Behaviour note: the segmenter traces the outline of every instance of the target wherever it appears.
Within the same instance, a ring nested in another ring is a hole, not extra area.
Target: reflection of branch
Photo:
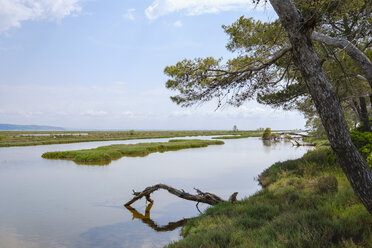
[[[133,215],[132,219],[139,219],[144,223],[146,224],[154,230],[158,232],[163,232],[172,231],[179,227],[184,226],[189,219],[182,219],[176,222],[170,222],[166,225],[162,226],[158,226],[150,217],[150,211],[153,205],[153,202],[149,202],[151,203],[146,207],[145,214],[145,215],[142,214],[132,207],[128,205],[125,206]]]

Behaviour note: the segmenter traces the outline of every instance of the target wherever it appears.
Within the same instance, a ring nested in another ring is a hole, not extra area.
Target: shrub
[[[353,131],[352,130],[351,135],[353,142],[356,146],[363,157],[367,159],[367,162],[371,167],[372,163],[372,133],[370,132],[363,132]]]
[[[263,139],[268,140],[266,139],[271,139],[271,128],[266,128],[263,133],[262,136]]]

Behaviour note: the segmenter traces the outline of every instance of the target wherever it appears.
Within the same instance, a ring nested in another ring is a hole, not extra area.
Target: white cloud
[[[180,20],[175,22],[174,21],[173,26],[178,28],[183,26],[183,24]]]
[[[103,116],[107,115],[107,112],[106,111],[98,110],[100,111],[93,110],[89,110],[85,112],[84,111],[83,115],[90,116]]]
[[[129,111],[126,111],[122,112],[122,115],[129,118],[134,118],[135,116],[133,112]]]
[[[134,21],[135,19],[134,12],[137,10],[133,8],[130,9],[126,10],[127,11],[123,14],[123,18],[127,19],[128,20]]]
[[[59,21],[66,16],[81,11],[81,6],[78,4],[83,0],[0,0],[0,32],[5,31],[13,27],[20,27],[22,21],[37,20],[46,19]]]
[[[188,15],[200,15],[206,13],[218,13],[222,11],[228,11],[230,10],[254,8],[255,6],[252,1],[246,0],[156,0],[144,11],[148,19],[155,19],[161,16],[169,14],[175,12],[184,11]]]

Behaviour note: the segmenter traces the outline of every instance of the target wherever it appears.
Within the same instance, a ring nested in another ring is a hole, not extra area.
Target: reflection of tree
[[[273,143],[269,140],[261,140],[263,141],[263,145],[266,146],[271,146],[272,144]]]
[[[170,222],[166,225],[162,226],[160,226],[153,221],[150,217],[150,211],[153,205],[153,202],[150,202],[147,206],[145,211],[145,215],[141,214],[137,210],[130,206],[124,206],[133,214],[132,219],[139,219],[144,223],[146,224],[154,230],[158,232],[163,232],[172,231],[179,227],[184,226],[189,219],[182,219],[176,222]]]

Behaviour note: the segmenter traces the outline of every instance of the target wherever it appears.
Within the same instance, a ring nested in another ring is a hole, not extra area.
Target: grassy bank
[[[125,156],[129,157],[133,157],[146,156],[151,153],[158,152],[174,151],[184,149],[193,148],[206,147],[210,145],[221,145],[225,143],[217,140],[216,141],[208,140],[197,140],[171,140],[168,142],[146,143],[130,144],[125,144],[105,146],[99,147],[94,149],[78,150],[74,151],[52,152],[43,153],[42,157],[48,159],[61,159],[72,160],[79,164],[102,165],[109,164],[113,160],[118,159]]]
[[[183,239],[178,242],[169,245],[169,247],[297,247],[372,247],[372,217],[358,200],[329,147],[321,147],[316,150],[309,152],[300,159],[276,163],[261,174],[259,180],[263,186],[263,190],[248,198],[233,204],[229,203],[220,204],[206,210],[204,214],[188,222],[182,230]]]
[[[237,132],[229,131],[136,131],[133,130],[129,131],[81,131],[47,132],[16,131],[4,131],[0,132],[0,147],[17,146],[45,145],[54,144],[74,143],[79,142],[103,141],[120,140],[146,139],[163,138],[168,138],[192,136],[201,136],[224,135],[230,135],[234,134],[241,135],[250,135],[258,137],[262,135],[260,132],[252,131],[241,131]],[[46,135],[44,136],[33,136],[38,135]],[[25,136],[27,135],[33,135],[31,136]]]

